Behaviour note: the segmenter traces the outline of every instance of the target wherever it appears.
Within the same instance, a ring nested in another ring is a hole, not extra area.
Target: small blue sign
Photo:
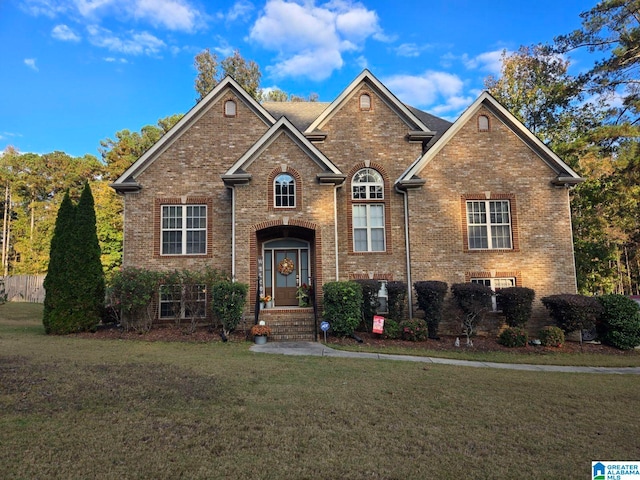
[[[327,332],[329,330],[330,326],[329,322],[325,321],[322,321],[320,325],[320,327],[323,332]]]

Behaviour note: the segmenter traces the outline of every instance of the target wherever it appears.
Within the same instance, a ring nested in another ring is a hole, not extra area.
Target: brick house
[[[487,93],[483,93],[453,124],[401,103],[375,76],[365,69],[332,103],[257,103],[232,78],[225,78],[111,186],[124,197],[124,265],[165,270],[211,266],[231,273],[234,278],[251,286],[247,316],[254,317],[254,300],[260,292],[272,295],[273,303],[259,314],[276,328],[277,338],[313,338],[318,314],[312,307],[300,307],[295,292],[302,282],[315,285],[311,300],[322,301],[322,284],[335,280],[378,279],[384,296],[384,281],[401,280],[410,285],[419,280],[440,280],[448,283],[479,282],[496,289],[512,285],[532,287],[536,292],[532,329],[548,320],[539,299],[548,294],[576,291],[576,285],[568,188],[583,180]],[[409,287],[409,315],[420,316]],[[441,328],[456,332],[457,322],[450,322]]]

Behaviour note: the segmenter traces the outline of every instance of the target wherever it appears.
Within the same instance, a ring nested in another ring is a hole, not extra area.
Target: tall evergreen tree
[[[98,324],[101,319],[105,295],[105,289],[104,276],[101,261],[101,251],[97,236],[96,217],[92,192],[89,183],[86,183],[76,208],[75,225],[75,234],[72,238],[70,265],[75,271],[73,286],[75,297],[72,325],[79,330],[87,330]]]
[[[75,222],[75,208],[67,191],[58,211],[53,237],[51,241],[50,256],[48,271],[44,281],[45,295],[43,315],[43,322],[46,333],[60,334],[69,332],[68,323],[73,310],[72,271],[68,268],[69,260],[69,246],[73,241]]]
[[[77,206],[74,206],[68,193],[66,193],[59,210],[51,243],[49,267],[44,283],[46,292],[44,305],[43,322],[47,334],[65,334],[80,331],[85,331],[96,325],[100,320],[104,301],[105,287],[96,228],[96,220],[93,197],[88,182],[84,188]]]

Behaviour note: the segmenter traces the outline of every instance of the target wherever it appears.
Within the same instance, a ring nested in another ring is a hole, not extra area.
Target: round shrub
[[[502,311],[506,318],[506,322],[509,327],[523,327],[527,323],[531,316],[532,310],[532,303],[535,297],[535,293],[532,289],[524,287],[508,287],[500,290],[497,296],[497,303],[498,309]]]
[[[598,335],[602,342],[623,350],[628,350],[640,345],[640,308],[636,302],[623,295],[613,294],[609,294],[597,298],[603,307],[603,312],[599,318],[597,324]]]
[[[401,329],[399,323],[392,319],[385,319],[384,323],[383,334],[384,339],[399,339],[401,336]]]
[[[527,332],[523,328],[517,327],[508,327],[499,335],[498,339],[498,343],[507,347],[523,347],[527,345],[528,337]]]
[[[564,344],[565,340],[564,332],[559,327],[553,326],[546,326],[540,330],[539,335],[542,346],[556,347],[560,347]]]
[[[428,337],[428,329],[426,321],[419,319],[403,320],[399,325],[402,337],[404,340],[413,341],[425,341]]]

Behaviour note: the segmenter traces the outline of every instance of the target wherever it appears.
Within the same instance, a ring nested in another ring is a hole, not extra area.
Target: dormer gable
[[[367,69],[366,69],[353,80],[331,104],[308,126],[304,133],[308,138],[315,138],[321,136],[323,127],[354,95],[361,94],[358,100],[361,111],[371,111],[374,107],[372,93],[396,114],[407,127],[407,137],[409,141],[423,142],[428,140],[434,136],[436,132],[432,131],[405,105]],[[368,92],[359,92],[364,84],[367,88]]]
[[[490,94],[485,91],[463,113],[426,152],[404,171],[395,184],[402,189],[415,188],[423,186],[425,181],[420,175],[429,162],[449,143],[468,122],[476,122],[478,132],[490,132],[491,126],[489,118],[480,118],[486,116],[481,112],[484,109],[505,125],[555,173],[556,177],[551,180],[552,184],[558,186],[570,186],[578,184],[584,181],[579,175],[564,162],[547,146]]]
[[[158,141],[137,160],[110,186],[120,193],[139,191],[141,187],[136,179],[143,172],[164,152],[212,108],[220,108],[223,115],[227,117],[235,116],[238,106],[236,102],[241,102],[261,121],[269,128],[276,123],[275,118],[252,97],[231,77],[227,76],[220,82]],[[229,97],[229,92],[233,98],[221,102],[225,97]],[[233,105],[227,104],[233,101]]]
[[[224,175],[222,175],[222,179],[227,186],[249,183],[252,177],[247,171],[252,163],[257,160],[262,152],[266,149],[282,134],[286,135],[314,162],[318,165],[321,171],[317,176],[318,183],[325,183],[340,184],[344,182],[345,175],[288,120],[286,116],[282,116]]]

